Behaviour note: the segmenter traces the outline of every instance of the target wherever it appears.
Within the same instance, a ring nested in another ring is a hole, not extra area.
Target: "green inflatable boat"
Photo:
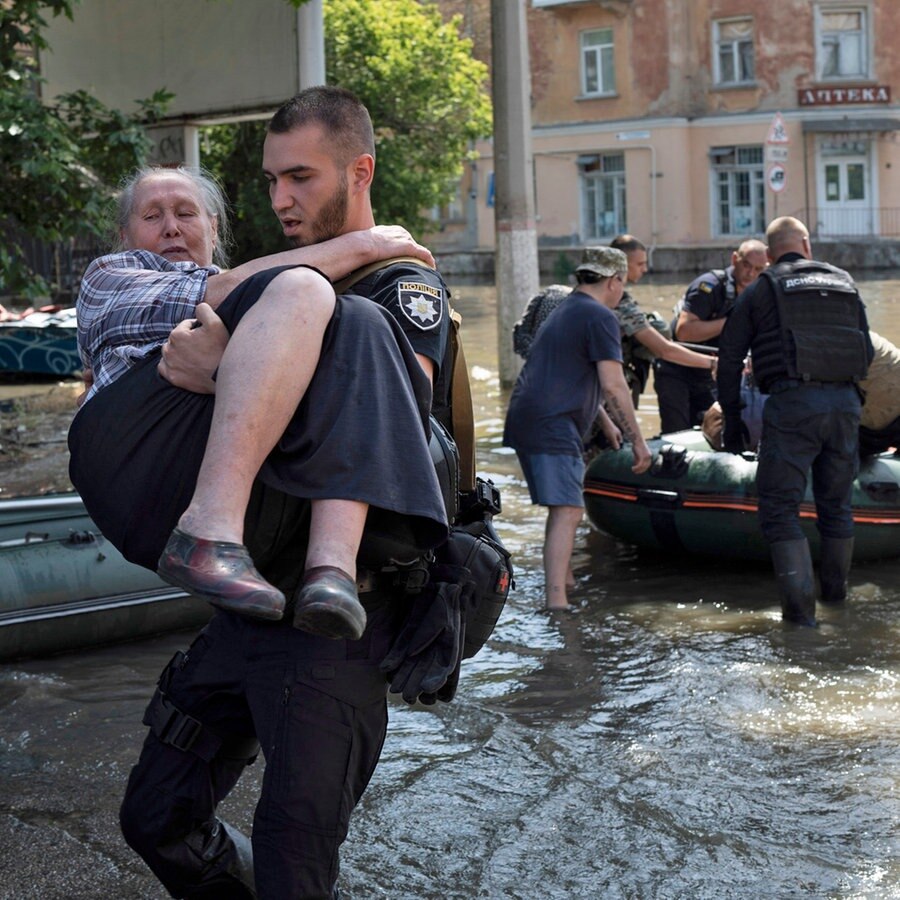
[[[127,561],[97,530],[77,494],[71,493],[0,500],[0,661],[34,657],[149,636],[158,633],[202,625],[209,618],[211,607],[164,582],[153,573]]]
[[[645,475],[634,475],[630,448],[602,451],[587,465],[584,492],[587,515],[594,526],[614,537],[641,547],[671,552],[766,561],[770,556],[757,521],[756,456],[748,453],[740,456],[712,450],[699,428],[662,436],[648,442],[655,461]],[[854,484],[852,503],[855,532],[854,561],[900,557],[900,457],[891,453],[866,459]],[[800,513],[802,526],[809,540],[814,559],[819,554],[815,507],[809,486]]]

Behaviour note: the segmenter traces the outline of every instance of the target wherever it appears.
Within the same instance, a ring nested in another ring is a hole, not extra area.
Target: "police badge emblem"
[[[416,281],[399,281],[397,285],[399,306],[404,316],[421,330],[430,330],[441,322],[443,311],[443,293],[442,288]]]

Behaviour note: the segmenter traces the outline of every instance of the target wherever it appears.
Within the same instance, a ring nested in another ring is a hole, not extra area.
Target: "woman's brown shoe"
[[[358,598],[355,581],[345,572],[339,568],[331,566],[319,566],[308,569],[296,594],[293,623],[295,628],[328,638],[358,640],[363,634],[366,624],[366,612]]]
[[[248,552],[242,544],[202,539],[175,528],[157,564],[157,572],[164,580],[217,607],[250,617],[276,621],[283,617],[286,602],[283,593],[267,582],[256,569]]]

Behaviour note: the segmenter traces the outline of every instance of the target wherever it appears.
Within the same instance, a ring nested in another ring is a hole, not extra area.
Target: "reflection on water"
[[[900,898],[900,562],[860,565],[851,574],[851,600],[845,609],[821,609],[821,627],[809,631],[782,626],[767,565],[661,556],[638,550],[581,526],[574,562],[577,610],[567,614],[543,614],[540,554],[545,515],[531,505],[514,455],[500,446],[505,395],[498,385],[492,290],[462,287],[457,290],[477,406],[480,468],[503,489],[502,535],[515,556],[517,587],[488,648],[465,664],[458,699],[448,706],[412,709],[393,701],[385,755],[355,820],[343,855],[341,887],[348,898],[552,898]],[[185,638],[173,637],[7,668],[0,676],[4,726],[0,746],[0,841],[13,849],[0,897],[163,897],[163,893],[116,836],[115,805],[142,733],[138,720],[157,671]],[[66,844],[67,891],[33,890],[27,835],[55,834]],[[900,283],[886,280],[863,284],[873,328],[900,341]],[[228,817],[249,828],[262,766],[250,770],[226,808]],[[683,285],[641,283],[635,290],[643,305],[667,315]],[[642,397],[641,416],[648,433],[656,426],[654,397]]]

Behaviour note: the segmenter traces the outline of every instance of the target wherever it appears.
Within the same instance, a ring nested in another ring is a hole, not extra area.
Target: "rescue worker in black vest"
[[[760,525],[771,550],[784,620],[815,626],[816,591],[809,545],[800,524],[799,509],[811,471],[821,549],[820,574],[822,602],[839,603],[845,599],[853,546],[853,524],[850,502],[853,481],[858,471],[858,434],[861,404],[858,383],[864,378],[873,355],[865,309],[852,279],[844,270],[813,260],[807,227],[794,217],[777,217],[766,232],[771,267],[740,295],[719,341],[718,396],[724,415],[723,449],[733,453],[743,452],[740,387],[745,357],[751,351],[754,375],[762,393],[769,395],[764,408],[757,477]]]
[[[677,306],[673,329],[674,340],[714,348],[737,297],[767,266],[766,246],[757,239],[747,239],[731,255],[731,265],[725,269],[714,269],[702,274],[689,285],[684,296]],[[709,370],[691,368],[658,358],[654,363],[654,387],[659,405],[661,432],[665,434],[688,429],[700,424],[704,414],[715,401],[715,381]]]

